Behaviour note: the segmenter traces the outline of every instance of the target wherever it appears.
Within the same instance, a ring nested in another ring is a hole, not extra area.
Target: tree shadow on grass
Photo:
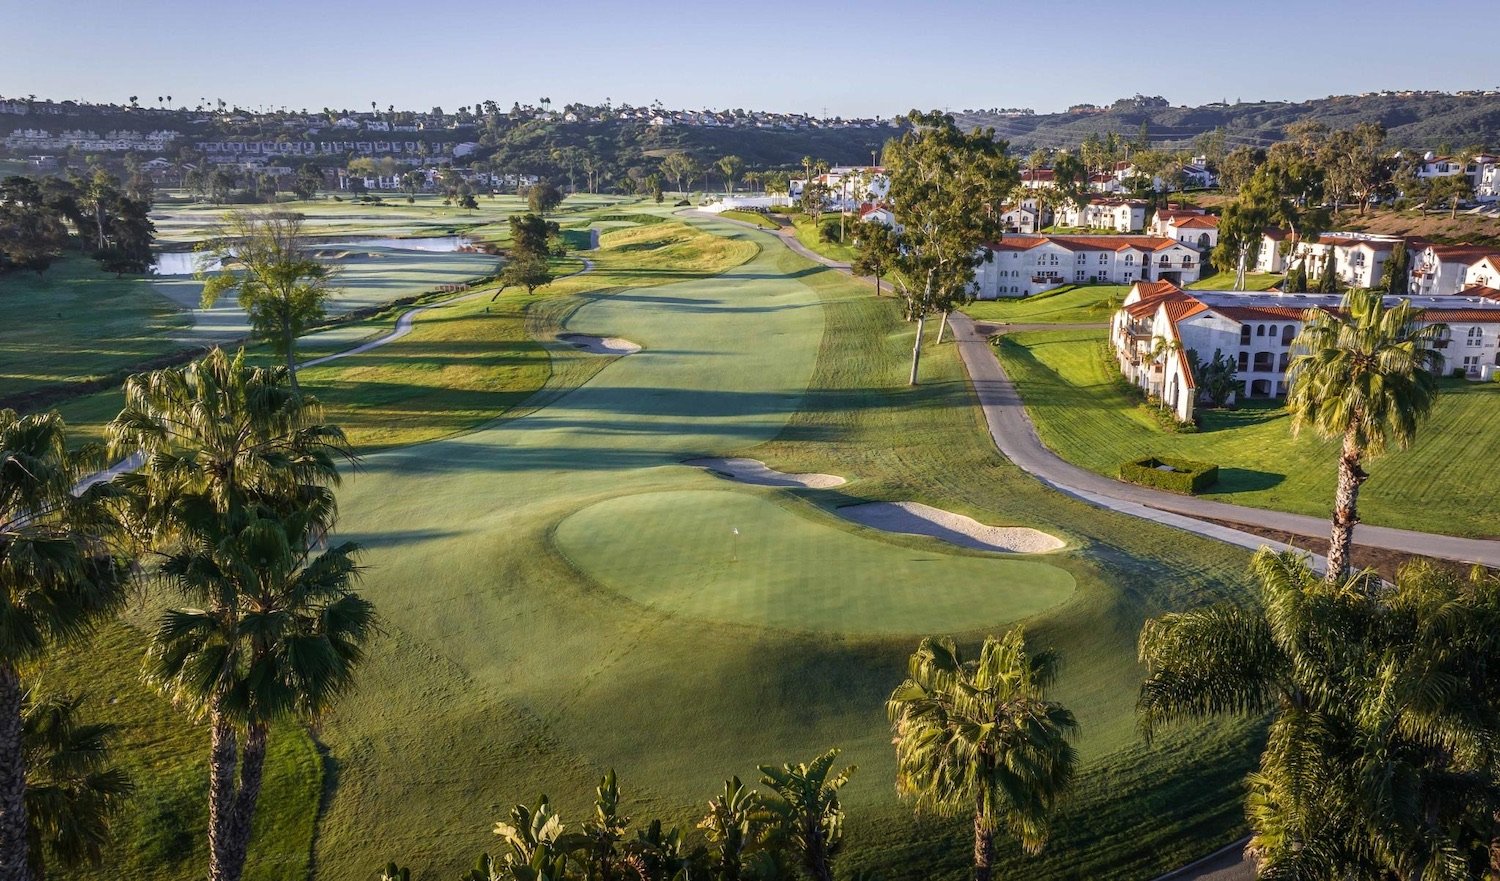
[[[1238,492],[1268,490],[1285,482],[1286,475],[1278,473],[1231,467],[1219,467],[1219,482],[1207,491],[1206,495],[1220,495]]]

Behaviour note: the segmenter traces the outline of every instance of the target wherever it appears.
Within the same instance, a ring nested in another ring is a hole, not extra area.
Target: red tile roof
[[[1219,314],[1236,321],[1277,320],[1301,320],[1306,310],[1302,308],[1286,306],[1252,305],[1250,306],[1222,306],[1214,307],[1213,311]]]
[[[1218,217],[1211,215],[1196,215],[1194,216],[1178,217],[1171,220],[1172,225],[1182,228],[1217,228],[1219,224]]]

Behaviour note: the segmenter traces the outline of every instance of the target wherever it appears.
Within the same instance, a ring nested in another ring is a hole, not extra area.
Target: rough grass
[[[850,245],[837,242],[823,241],[812,218],[802,213],[789,214],[793,224],[795,236],[800,243],[809,249],[825,257],[838,261],[850,263],[857,257],[857,250]],[[838,219],[837,213],[825,213],[820,223],[825,225],[831,222],[837,227]],[[846,221],[851,226],[859,221],[851,217]]]
[[[0,272],[0,389],[0,399],[50,385],[86,381],[110,374],[134,363],[183,347],[171,337],[189,324],[191,320],[170,301],[154,292],[148,280],[140,277],[117,278],[102,271],[93,259],[70,254],[38,278],[34,273]]]
[[[147,638],[141,631],[120,621],[106,626],[87,643],[50,657],[39,679],[45,691],[86,695],[85,713],[90,720],[108,722],[121,727],[112,757],[129,774],[136,788],[116,826],[117,841],[106,850],[106,865],[100,869],[48,875],[96,881],[185,881],[204,877],[208,861],[206,844],[209,735],[206,723],[194,721],[139,681]],[[246,876],[251,881],[274,881],[304,875],[310,858],[323,782],[323,763],[312,740],[303,728],[289,723],[273,730]]]
[[[917,822],[891,795],[892,764],[883,704],[915,642],[878,633],[812,634],[767,625],[766,613],[732,622],[641,604],[594,562],[588,578],[558,551],[560,539],[575,557],[588,537],[557,532],[576,511],[652,493],[683,491],[785,501],[675,464],[686,457],[750,452],[779,466],[845,474],[850,485],[796,496],[825,509],[867,499],[912,499],[967,513],[988,522],[1036,525],[1074,539],[1080,549],[1045,558],[1079,585],[1072,599],[1029,622],[1036,639],[1064,651],[1068,665],[1060,695],[1084,720],[1087,769],[1047,857],[1026,861],[1013,848],[1001,856],[1007,868],[1036,878],[1145,877],[1232,838],[1241,824],[1237,796],[1252,728],[1193,729],[1144,747],[1136,737],[1134,641],[1144,615],[1241,592],[1245,554],[1119,515],[1099,512],[1046,491],[1001,460],[987,440],[952,346],[931,348],[923,387],[906,388],[903,363],[912,341],[891,300],[874,300],[862,286],[778,249],[715,277],[592,298],[568,318],[570,330],[616,333],[646,345],[540,410],[441,442],[374,455],[342,495],[346,534],[369,546],[367,591],[386,617],[388,636],[375,650],[361,688],[324,730],[341,775],[318,840],[320,878],[357,879],[396,853],[425,879],[449,878],[494,842],[488,829],[510,804],[547,792],[572,819],[584,810],[600,772],[618,769],[632,814],[691,822],[722,777],[840,745],[861,770],[848,790],[852,868],[877,868],[888,878],[963,877],[967,824]],[[776,515],[806,519],[797,540],[817,543],[825,533],[923,556],[951,554],[928,540],[877,538],[789,502]],[[652,524],[600,515],[589,525],[597,542],[622,548]],[[959,634],[971,642],[1017,613],[995,609],[969,620]],[[660,556],[708,552],[686,534],[645,543]],[[702,225],[733,240],[775,247],[765,234],[704,220]]]
[[[1294,439],[1281,401],[1248,401],[1236,410],[1199,410],[1203,425],[1199,433],[1169,433],[1120,390],[1110,364],[1099,355],[1105,331],[1049,331],[1006,336],[998,353],[1037,424],[1042,440],[1065,459],[1112,477],[1121,462],[1142,456],[1176,456],[1218,464],[1221,481],[1204,496],[1235,503],[1318,516],[1329,515],[1335,482],[1336,447],[1308,433]],[[1500,385],[1444,379],[1436,409],[1410,450],[1391,452],[1368,465],[1372,477],[1361,490],[1361,517],[1369,523],[1428,531],[1484,537],[1500,535],[1500,478],[1480,465],[1500,452]]]
[[[1024,298],[975,301],[963,307],[963,311],[976,319],[1009,323],[1033,323],[1056,324],[1104,322],[1109,319],[1112,309],[1129,293],[1130,287],[1123,285],[1065,285],[1054,289]]]
[[[729,219],[737,220],[755,225],[762,228],[772,230],[779,229],[779,225],[765,215],[754,211],[731,210],[721,211],[720,216]]]

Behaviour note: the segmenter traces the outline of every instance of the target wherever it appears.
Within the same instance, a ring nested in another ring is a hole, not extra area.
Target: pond
[[[372,248],[439,253],[453,253],[472,247],[473,241],[462,235],[418,238],[369,238],[331,241],[311,240],[308,244],[315,250],[324,250],[334,248]],[[159,276],[183,276],[192,275],[200,269],[211,272],[221,268],[221,263],[211,260],[205,265],[199,265],[207,258],[199,252],[162,252],[158,254],[152,272]]]

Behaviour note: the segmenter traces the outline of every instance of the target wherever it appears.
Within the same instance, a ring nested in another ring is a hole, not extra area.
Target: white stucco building
[[[1190,284],[1199,278],[1203,257],[1197,250],[1174,240],[1153,236],[1119,235],[1078,236],[1070,235],[1037,236],[1014,235],[986,247],[990,257],[976,270],[976,294],[979,299],[1015,298],[1028,296],[1066,284],[1130,284],[1143,280],[1167,280],[1180,285]]]
[[[1300,331],[1306,309],[1338,310],[1339,295],[1188,291],[1160,282],[1136,284],[1111,321],[1110,344],[1125,378],[1161,399],[1181,421],[1191,420],[1198,401],[1198,384],[1190,366],[1195,358],[1206,361],[1220,353],[1235,362],[1240,396],[1258,399],[1285,396],[1292,343]],[[1444,359],[1443,372],[1461,368],[1469,378],[1488,378],[1500,361],[1500,300],[1484,296],[1431,298],[1412,297],[1413,304],[1424,310],[1423,322],[1446,324],[1447,332],[1437,346]]]

